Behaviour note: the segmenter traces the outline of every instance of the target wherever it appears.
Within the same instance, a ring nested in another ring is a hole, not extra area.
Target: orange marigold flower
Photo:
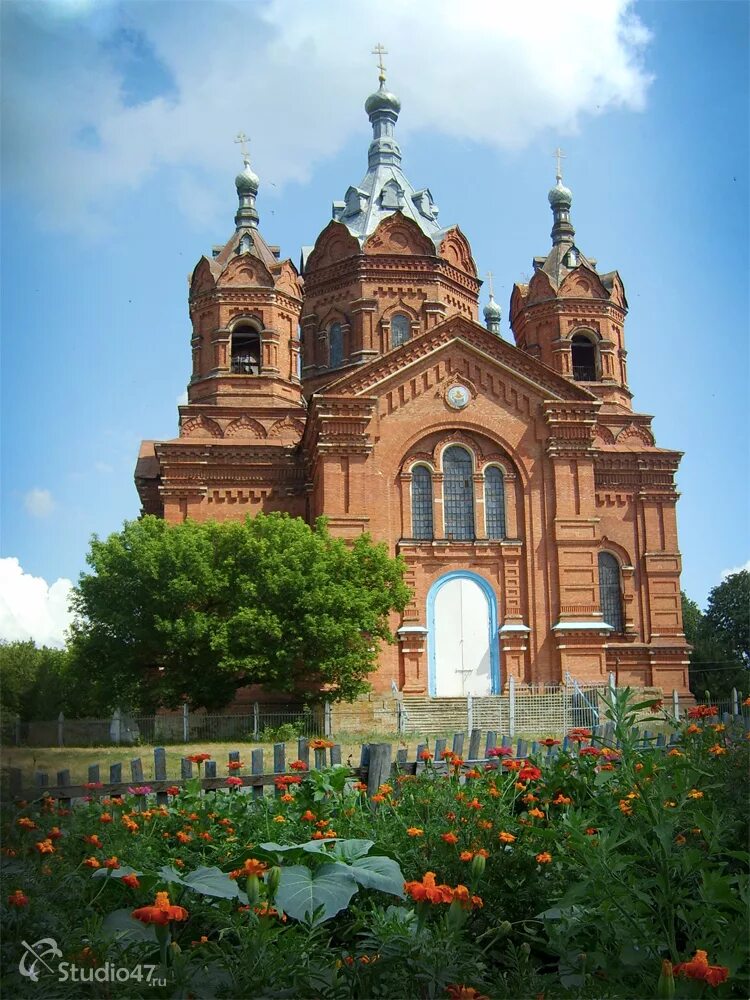
[[[135,889],[140,888],[140,883],[138,878],[133,872],[122,877],[120,881],[124,884],[130,888]]]
[[[504,768],[510,771],[519,771],[523,765],[523,760],[509,759],[502,762]]]
[[[436,877],[434,872],[426,872],[421,881],[410,881],[404,883],[404,890],[416,903],[425,901],[433,904],[450,903],[453,899],[453,890],[446,884],[436,885]]]
[[[353,783],[353,789],[359,792],[365,792],[369,789],[366,783],[360,781]]]
[[[178,831],[176,834],[176,838],[179,843],[185,844],[189,842],[192,838],[192,833],[185,831]]]
[[[560,793],[559,793],[556,798],[552,800],[553,804],[558,805],[570,805],[573,799]]]
[[[466,771],[464,776],[468,779],[476,779],[481,777],[482,772],[474,768],[471,769]]]
[[[701,728],[693,723],[687,727],[686,732],[688,734],[693,735],[697,734],[701,732]]]
[[[426,748],[420,751],[419,758],[420,760],[427,761],[434,759],[434,753]]]
[[[94,869],[97,869],[101,867],[101,864],[97,858],[92,856],[84,860],[83,864],[87,867]]]
[[[475,796],[471,801],[467,803],[467,808],[478,810],[482,810],[482,804]]]
[[[212,837],[210,833],[204,831],[204,832],[199,833],[199,839],[201,839],[207,842],[208,842],[212,841]]]
[[[208,942],[208,936],[202,935],[200,939],[191,941],[191,948],[198,947]]]
[[[458,842],[458,836],[454,833],[449,831],[445,833],[441,834],[441,838],[445,843],[453,845]]]
[[[33,830],[37,828],[35,822],[29,817],[24,817],[17,819],[17,825],[23,829]]]
[[[280,801],[287,803],[290,803],[294,801],[294,796],[288,792],[280,796]]]
[[[310,749],[315,750],[331,749],[335,744],[331,741],[317,737],[316,739],[310,740],[308,745]]]
[[[686,843],[686,839],[684,835],[680,834],[678,834],[675,838],[675,842],[678,846],[682,846]]]
[[[120,864],[118,859],[116,856],[112,856],[104,861],[104,867],[108,869],[113,870],[119,868]]]
[[[728,753],[727,750],[723,745],[717,743],[708,748],[708,752],[716,756]]]
[[[552,862],[552,855],[548,852],[542,852],[536,855],[536,861],[540,864],[548,864]]]
[[[56,852],[54,846],[50,839],[45,839],[35,844],[35,848],[41,855],[48,854]]]
[[[20,908],[25,907],[29,905],[29,897],[23,893],[20,889],[17,889],[7,897],[8,905]]]
[[[318,821],[317,820],[316,826],[321,829],[330,824],[330,819],[322,819]]]
[[[597,827],[589,827],[585,829],[585,834],[591,836],[595,835],[599,832]]]
[[[707,952],[703,950],[696,950],[693,958],[686,962],[675,965],[673,971],[677,975],[696,980],[701,980],[714,987],[727,980],[729,972],[727,967],[709,965],[707,957]]]
[[[747,707],[750,707],[750,696],[749,696],[744,699],[742,704]]]
[[[498,835],[498,839],[505,844],[512,844],[517,840],[516,836],[510,833],[505,831],[501,831]]]
[[[142,907],[132,911],[132,917],[144,923],[151,923],[164,926],[173,920],[183,921],[188,919],[188,911],[180,906],[172,905],[167,892],[157,892],[154,905]]]
[[[424,836],[424,829],[415,827],[411,827],[406,830],[408,836],[413,837],[420,837]]]
[[[325,839],[329,836],[327,833],[317,830],[311,834],[311,839],[318,840]]]
[[[473,852],[466,850],[461,852],[459,856],[459,860],[466,862],[471,861],[473,857]]]
[[[477,821],[477,826],[481,829],[487,830],[492,829],[493,825],[492,821],[488,820],[481,819]]]
[[[446,991],[450,1000],[489,1000],[489,997],[482,994],[473,987],[460,984],[446,985]]]
[[[112,817],[109,812],[103,812],[99,817],[99,821],[102,823],[112,823]]]
[[[173,866],[181,869],[185,867],[185,862],[179,858],[175,858],[172,862]]]
[[[626,799],[621,799],[618,804],[618,808],[624,815],[628,816],[632,814],[633,808],[630,802]]]
[[[300,818],[304,821],[316,821],[316,814],[309,809],[304,812]]]
[[[229,877],[232,879],[245,878],[252,876],[262,876],[268,869],[268,865],[253,858],[247,858],[244,862],[242,867],[231,872]]]
[[[687,792],[687,797],[691,799],[700,799],[704,797],[704,793],[698,789],[693,788]]]
[[[545,816],[544,812],[537,807],[528,810],[528,815],[535,818],[544,818]]]
[[[378,804],[382,803],[386,801],[386,796],[382,794],[376,794],[371,797],[371,802]]]

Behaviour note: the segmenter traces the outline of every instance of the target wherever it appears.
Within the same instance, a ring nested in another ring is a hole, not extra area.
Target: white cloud
[[[750,571],[750,559],[744,564],[735,568],[727,569],[723,570],[721,574],[721,581],[725,580],[729,576],[741,572],[746,571]]]
[[[57,506],[50,491],[45,489],[34,487],[25,494],[24,499],[24,505],[27,512],[34,517],[41,518],[48,517]]]
[[[71,623],[72,615],[68,609],[68,603],[73,583],[68,579],[60,578],[50,585],[41,577],[36,577],[24,572],[17,558],[0,558],[0,639],[11,641],[32,639],[40,646],[45,645],[59,647],[65,646],[65,631]]]
[[[423,128],[500,148],[521,148],[546,131],[558,135],[577,131],[583,118],[619,108],[642,110],[651,78],[642,65],[649,34],[634,12],[632,0],[538,0],[510,4],[489,0],[413,0],[385,5],[363,0],[268,0],[263,5],[231,0],[218,4],[199,1],[182,5],[176,18],[173,4],[104,5],[98,17],[60,18],[29,17],[21,5],[6,44],[6,92],[14,95],[5,112],[6,182],[35,200],[43,217],[61,226],[92,227],[116,220],[118,192],[137,189],[156,169],[170,168],[173,194],[184,211],[200,222],[216,210],[205,177],[231,176],[237,158],[229,142],[240,127],[251,135],[254,164],[264,185],[305,181],[313,164],[333,155],[355,133],[367,143],[368,127],[361,104],[376,82],[371,46],[380,37],[388,49],[388,81],[404,103],[398,134]],[[174,93],[129,103],[122,64],[109,41],[114,28],[124,26],[146,41],[174,84]]]

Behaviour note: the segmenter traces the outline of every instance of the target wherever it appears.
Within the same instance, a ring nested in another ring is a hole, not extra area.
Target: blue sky
[[[678,512],[684,589],[701,604],[725,571],[745,564],[750,556],[748,525],[748,4],[729,2],[582,0],[561,7],[546,0],[505,5],[479,0],[373,4],[358,0],[158,3],[105,0],[11,0],[3,5],[2,381],[2,555],[10,559],[0,577],[0,633],[25,628],[48,642],[60,625],[60,592],[82,571],[91,533],[108,534],[140,510],[132,472],[141,438],[173,437],[190,364],[186,277],[201,255],[230,236],[235,208],[234,175],[242,164],[232,138],[241,128],[250,134],[254,167],[262,178],[258,204],[264,236],[295,261],[330,219],[330,203],[364,175],[370,128],[361,104],[377,82],[371,47],[380,39],[388,48],[389,85],[403,100],[398,130],[406,172],[417,187],[430,186],[445,224],[458,223],[469,238],[481,272],[492,269],[506,337],[509,291],[548,247],[551,217],[545,194],[554,180],[553,148],[563,146],[578,246],[604,270],[619,269],[631,307],[626,330],[634,408],[653,415],[657,444],[683,451]]]

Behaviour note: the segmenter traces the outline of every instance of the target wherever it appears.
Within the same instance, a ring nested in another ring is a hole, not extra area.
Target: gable
[[[410,254],[435,256],[435,246],[423,233],[417,224],[404,216],[398,211],[383,220],[372,235],[366,240],[363,249],[366,254]]]
[[[305,261],[305,272],[307,273],[359,254],[360,250],[358,241],[351,234],[346,226],[336,221],[331,221],[319,236],[313,249]]]
[[[472,364],[479,364],[485,380],[493,376],[520,386],[544,399],[589,401],[595,398],[591,393],[561,376],[534,358],[490,333],[483,327],[460,316],[453,316],[388,353],[330,383],[319,395],[342,394],[357,396],[379,394],[390,391],[392,386],[409,382],[415,373],[421,372],[425,365],[441,365],[441,355],[446,356],[451,345],[460,344],[465,355],[472,359]]]

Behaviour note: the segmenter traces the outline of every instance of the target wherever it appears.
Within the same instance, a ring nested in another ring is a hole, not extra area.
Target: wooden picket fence
[[[168,802],[168,788],[182,788],[197,776],[204,793],[227,787],[227,776],[232,775],[242,780],[241,788],[248,788],[254,799],[263,798],[265,786],[273,786],[279,777],[301,773],[287,769],[285,742],[273,745],[272,771],[267,771],[263,749],[252,749],[249,774],[241,768],[232,769],[228,765],[242,761],[240,751],[229,751],[226,775],[218,775],[218,761],[206,760],[196,773],[194,763],[186,757],[181,758],[181,775],[179,779],[167,778],[166,748],[155,748],[153,755],[153,777],[145,778],[142,758],[130,760],[130,781],[123,780],[123,763],[109,765],[108,781],[103,781],[103,768],[97,763],[88,767],[87,784],[72,784],[68,769],[57,772],[55,785],[50,785],[48,773],[36,772],[33,787],[24,787],[22,769],[10,767],[8,789],[11,800],[35,801],[46,795],[54,798],[63,805],[92,796],[122,797],[133,788],[147,785],[159,805]],[[378,788],[395,774],[417,775],[426,767],[420,753],[429,748],[427,743],[419,744],[411,761],[405,748],[398,748],[394,757],[391,743],[370,743],[361,746],[358,766],[347,765],[352,779],[367,783],[369,796],[375,794]],[[451,749],[468,766],[490,762],[489,751],[498,746],[513,748],[512,738],[504,735],[498,743],[496,731],[484,732],[476,727],[470,731],[466,757],[463,753],[467,735],[463,732],[454,733]],[[307,768],[321,769],[341,764],[341,746],[337,744],[328,748],[311,748],[309,739],[302,737],[297,742],[297,759],[303,761]],[[558,747],[546,748],[534,741],[517,740],[513,756],[520,758],[544,752],[551,757],[570,746],[566,736]],[[668,741],[666,733],[653,734],[645,730],[639,734],[641,748],[662,748],[675,743],[679,737],[673,732]],[[615,748],[613,726],[609,723],[592,729],[593,739]],[[447,749],[448,739],[439,738],[434,741],[432,766],[440,770],[448,766],[440,760],[442,752]],[[724,713],[724,722],[731,721],[731,713]],[[275,788],[276,795],[281,794],[281,789]],[[148,795],[141,795],[144,804]]]

